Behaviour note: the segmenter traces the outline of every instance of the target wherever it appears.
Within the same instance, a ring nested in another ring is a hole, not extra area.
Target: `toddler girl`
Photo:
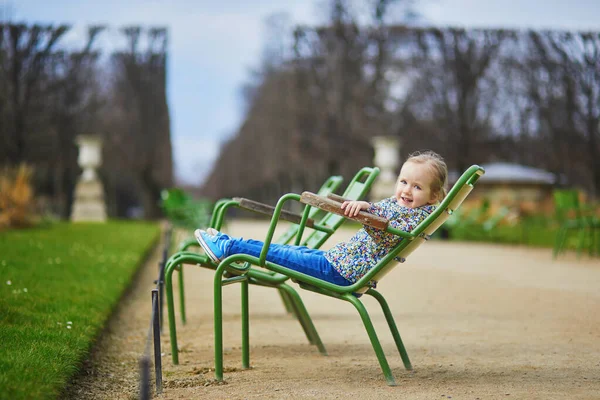
[[[332,249],[327,251],[292,245],[270,244],[266,260],[340,286],[347,286],[353,284],[363,276],[403,238],[368,226],[363,226],[350,240],[336,244]],[[341,208],[346,216],[356,216],[362,210],[387,219],[392,227],[410,232],[434,210],[436,206],[446,195],[447,167],[441,156],[431,151],[411,154],[402,167],[396,184],[394,196],[375,203],[363,201],[346,201],[342,203]],[[259,258],[264,242],[250,239],[234,238],[213,229],[205,231],[199,229],[194,232],[196,238],[208,256],[216,263],[233,254],[247,254]]]

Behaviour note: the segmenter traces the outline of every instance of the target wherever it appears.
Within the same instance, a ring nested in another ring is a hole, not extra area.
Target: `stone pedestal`
[[[380,168],[381,171],[370,192],[370,197],[371,201],[378,201],[385,198],[390,197],[394,194],[399,164],[400,166],[399,153],[400,142],[398,138],[385,136],[372,137],[372,143],[374,150],[374,165]]]
[[[104,192],[102,183],[99,180],[87,181],[80,179],[75,188],[75,199],[72,210],[71,220],[75,222],[80,221],[85,221],[104,222],[107,218],[104,197]]]
[[[76,139],[79,149],[78,163],[83,170],[83,172],[76,185],[74,196],[74,202],[71,215],[71,220],[75,222],[91,221],[94,222],[104,222],[107,218],[103,186],[97,175],[96,170],[101,164],[101,151],[102,141],[97,135],[79,135]]]

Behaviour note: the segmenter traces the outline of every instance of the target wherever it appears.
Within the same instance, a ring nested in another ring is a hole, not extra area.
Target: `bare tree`
[[[160,189],[172,185],[172,163],[168,107],[166,101],[166,57],[167,37],[166,30],[159,28],[148,29],[148,47],[145,53],[136,52],[137,38],[135,29],[128,32],[131,46],[115,69],[99,68],[100,52],[94,48],[94,43],[104,28],[95,25],[89,28],[87,41],[80,50],[66,49],[58,43],[70,27],[64,25],[43,27],[38,25],[4,24],[0,26],[0,163],[12,165],[25,161],[35,166],[34,182],[38,195],[51,198],[50,207],[61,216],[68,217],[75,180],[80,172],[77,163],[77,149],[74,142],[75,136],[82,133],[109,133],[104,148],[106,163],[102,175],[107,171],[110,184],[109,209],[112,215],[125,215],[116,203],[138,203],[137,184],[141,189],[149,217],[158,215],[157,202]]]
[[[502,30],[424,29],[414,29],[414,34],[420,53],[414,60],[416,66],[422,70],[420,80],[420,90],[425,90],[428,94],[424,99],[430,104],[416,103],[427,106],[431,120],[435,121],[446,142],[446,154],[455,161],[456,168],[462,171],[479,158],[476,151],[479,144],[490,134],[489,124],[495,101],[494,78],[490,73],[492,64],[497,61],[503,42],[511,36],[511,32]]]
[[[358,168],[372,162],[369,138],[373,136],[395,134],[403,138],[403,152],[426,148],[442,152],[451,168],[463,170],[473,163],[503,160],[551,169],[558,177],[569,176],[572,182],[597,192],[598,183],[600,98],[598,33],[522,32],[492,29],[420,28],[386,24],[386,9],[393,1],[371,1],[372,13],[370,23],[358,18],[352,0],[334,0],[330,2],[329,24],[321,27],[297,27],[294,32],[293,59],[272,65],[256,84],[247,87],[247,116],[238,133],[224,146],[216,168],[208,180],[212,195],[219,197],[218,187],[228,186],[227,194],[267,196],[298,181],[308,185],[336,172],[349,176]],[[229,156],[244,154],[242,149],[257,148],[255,143],[263,143],[270,150],[269,159],[247,153],[246,163],[253,164],[253,174],[225,170]],[[218,182],[217,176],[226,176],[229,182],[239,182],[238,188]],[[303,171],[300,165],[310,165],[310,172]]]
[[[573,183],[589,186],[598,197],[600,185],[600,142],[599,138],[600,108],[600,42],[598,34],[548,31],[529,33],[530,55],[528,62],[527,80],[532,107],[538,112],[541,137],[546,137],[550,145],[551,169],[558,175],[565,173]]]
[[[91,131],[94,127],[94,117],[96,106],[94,99],[95,94],[94,81],[99,53],[93,49],[93,45],[99,34],[105,29],[101,26],[93,26],[88,29],[88,39],[81,50],[71,52],[57,51],[49,62],[47,67],[52,70],[52,77],[51,89],[46,96],[47,110],[50,115],[48,127],[52,136],[53,148],[50,156],[45,157],[53,174],[53,189],[55,206],[59,214],[64,217],[68,217],[72,201],[72,195],[78,174],[77,159],[78,152],[75,143],[75,137],[79,134]]]
[[[145,50],[140,52],[141,27],[129,27],[122,30],[128,41],[128,50],[113,55],[116,77],[113,96],[114,103],[110,113],[114,119],[114,123],[107,133],[110,147],[117,165],[121,165],[129,170],[135,182],[138,186],[146,218],[153,218],[160,215],[158,204],[161,189],[172,185],[172,154],[170,136],[170,123],[166,95],[166,82],[167,30],[160,28],[150,29],[145,38],[148,42]],[[112,181],[117,179],[118,172],[113,168]]]
[[[5,150],[4,155],[9,163],[16,164],[26,160],[26,142],[30,124],[33,118],[31,112],[37,100],[44,97],[42,82],[46,66],[59,39],[68,31],[69,27],[63,24],[57,27],[35,25],[30,28],[22,24],[0,25],[3,54],[1,59],[2,64],[0,81],[4,82],[2,89],[2,107],[3,123],[0,128]]]

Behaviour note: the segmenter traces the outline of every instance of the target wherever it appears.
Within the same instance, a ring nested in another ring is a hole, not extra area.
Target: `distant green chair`
[[[320,294],[349,302],[357,309],[364,325],[386,381],[391,386],[395,385],[395,381],[378,338],[366,309],[359,298],[363,293],[375,298],[381,307],[404,365],[409,371],[412,367],[389,307],[382,294],[375,290],[377,283],[397,265],[396,258],[404,259],[431,236],[462,203],[471,191],[479,177],[484,174],[484,169],[473,164],[460,178],[436,210],[409,233],[389,226],[388,221],[364,212],[355,217],[345,217],[340,209],[340,203],[308,193],[300,195],[290,193],[281,197],[276,206],[260,257],[255,257],[244,254],[234,254],[221,261],[215,271],[214,286],[214,329],[215,351],[215,375],[217,380],[223,380],[223,295],[222,286],[238,282],[242,284],[242,363],[244,368],[249,368],[248,301],[248,282],[252,279],[251,274],[257,269],[252,265],[258,265],[297,282],[301,288]],[[279,217],[279,213],[287,201],[298,201],[333,212],[341,213],[342,218],[358,221],[402,238],[389,254],[380,261],[364,276],[351,286],[339,286],[304,274],[265,260]],[[244,262],[247,267],[239,268]]]
[[[577,235],[577,253],[579,257],[582,251],[587,245],[590,255],[599,251],[597,248],[596,230],[600,229],[600,222],[596,216],[587,209],[580,203],[578,190],[570,189],[558,189],[553,192],[555,211],[555,218],[559,225],[555,240],[553,252],[553,257],[556,258],[559,253],[564,250],[570,232]]]
[[[248,310],[247,297],[248,283],[256,285],[271,287],[278,289],[283,298],[287,308],[291,308],[303,329],[310,343],[316,345],[321,353],[326,354],[325,349],[300,297],[293,287],[287,284],[289,277],[260,268],[252,268],[251,264],[243,262],[230,264],[228,283],[233,283],[243,280],[242,289],[242,298],[245,299],[242,308]],[[305,207],[296,226],[291,226],[292,232],[286,232],[281,239],[281,243],[289,243],[293,240],[295,245],[301,245],[313,248],[319,248],[345,221],[344,217],[333,213],[314,212],[311,207]],[[186,251],[188,247],[197,245],[196,239],[182,243],[179,251],[171,256],[165,265],[165,281],[173,364],[178,364],[178,354],[172,282],[172,273],[187,264],[194,265],[215,270],[217,266],[204,254]],[[363,167],[353,178],[342,195],[349,199],[361,199],[367,194],[379,173],[379,168]],[[238,207],[246,199],[233,199],[219,202],[215,208],[211,221],[211,227],[219,230],[229,207]],[[307,226],[313,230],[303,240],[302,235]],[[243,335],[248,336],[248,325],[243,325]],[[282,209],[277,209],[277,218],[282,217]],[[237,276],[240,270],[246,272],[243,277]],[[312,212],[318,219],[309,218]],[[180,314],[185,315],[185,311],[183,307]],[[295,216],[287,214],[291,220]],[[250,365],[245,363],[246,368]],[[183,292],[180,285],[180,292]],[[182,294],[180,300],[184,298]]]

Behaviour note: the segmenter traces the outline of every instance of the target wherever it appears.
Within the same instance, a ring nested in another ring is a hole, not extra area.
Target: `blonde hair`
[[[447,166],[442,156],[430,150],[422,152],[418,151],[410,154],[405,162],[405,163],[412,162],[418,164],[428,164],[433,176],[433,180],[431,189],[432,193],[436,195],[438,203],[447,195],[447,189],[448,171]]]

